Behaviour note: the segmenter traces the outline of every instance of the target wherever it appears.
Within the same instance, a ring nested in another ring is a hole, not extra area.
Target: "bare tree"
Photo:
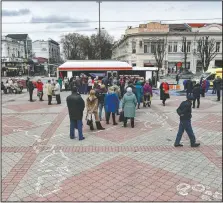
[[[187,67],[187,60],[188,56],[187,43],[187,39],[184,35],[182,38],[182,44],[181,51],[185,54],[183,56],[184,66],[186,67],[184,67],[186,71]]]
[[[152,39],[151,44],[151,51],[156,61],[157,66],[158,68],[157,77],[157,81],[159,81],[159,71],[162,69],[164,57],[166,53],[167,41],[164,39]]]
[[[207,37],[203,37],[198,40],[197,53],[198,58],[201,60],[202,67],[204,71],[207,71],[211,61],[216,57],[217,53],[216,46],[215,48],[216,43],[215,39],[209,39],[209,36],[205,36]]]

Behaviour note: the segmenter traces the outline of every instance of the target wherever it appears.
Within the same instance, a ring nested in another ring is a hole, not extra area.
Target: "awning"
[[[105,73],[88,73],[93,77],[98,77],[96,76],[100,77],[104,77],[105,75]]]

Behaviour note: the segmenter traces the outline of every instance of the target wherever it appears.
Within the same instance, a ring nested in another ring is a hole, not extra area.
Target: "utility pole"
[[[101,21],[100,16],[101,18],[100,14],[101,16],[100,3],[102,2],[98,1],[99,7],[99,58],[101,61]]]

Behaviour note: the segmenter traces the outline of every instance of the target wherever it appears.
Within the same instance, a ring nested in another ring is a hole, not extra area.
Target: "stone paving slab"
[[[106,125],[103,120],[102,125],[107,129],[103,131],[90,131],[85,120],[83,129],[86,140],[80,142],[76,139],[69,140],[69,118],[66,106],[66,96],[70,93],[61,92],[62,104],[48,107],[47,101],[41,102],[37,101],[33,103],[28,102],[28,93],[3,98],[3,117],[13,118],[11,123],[3,119],[2,152],[3,173],[2,178],[2,201],[56,201],[60,202],[71,201],[103,201],[130,202],[141,201],[178,201],[222,201],[222,112],[222,107],[220,103],[214,101],[216,96],[208,96],[201,99],[201,109],[193,109],[192,123],[197,140],[201,142],[201,148],[190,148],[188,136],[184,133],[182,140],[184,147],[180,148],[173,147],[179,123],[179,118],[175,110],[185,98],[184,96],[171,96],[164,108],[158,96],[154,96],[151,108],[137,110],[136,126],[133,130],[130,126],[123,128],[120,122],[118,126]],[[15,131],[7,131],[6,127]],[[15,124],[21,126],[15,129]],[[7,100],[16,100],[11,102]]]

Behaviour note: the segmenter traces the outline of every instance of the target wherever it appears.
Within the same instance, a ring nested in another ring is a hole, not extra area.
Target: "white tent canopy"
[[[72,61],[68,61],[58,67],[59,71],[90,71],[94,70],[99,71],[120,70],[132,70],[132,66],[127,63],[128,62],[114,61],[109,61],[89,60],[79,61],[81,60],[76,60]]]

